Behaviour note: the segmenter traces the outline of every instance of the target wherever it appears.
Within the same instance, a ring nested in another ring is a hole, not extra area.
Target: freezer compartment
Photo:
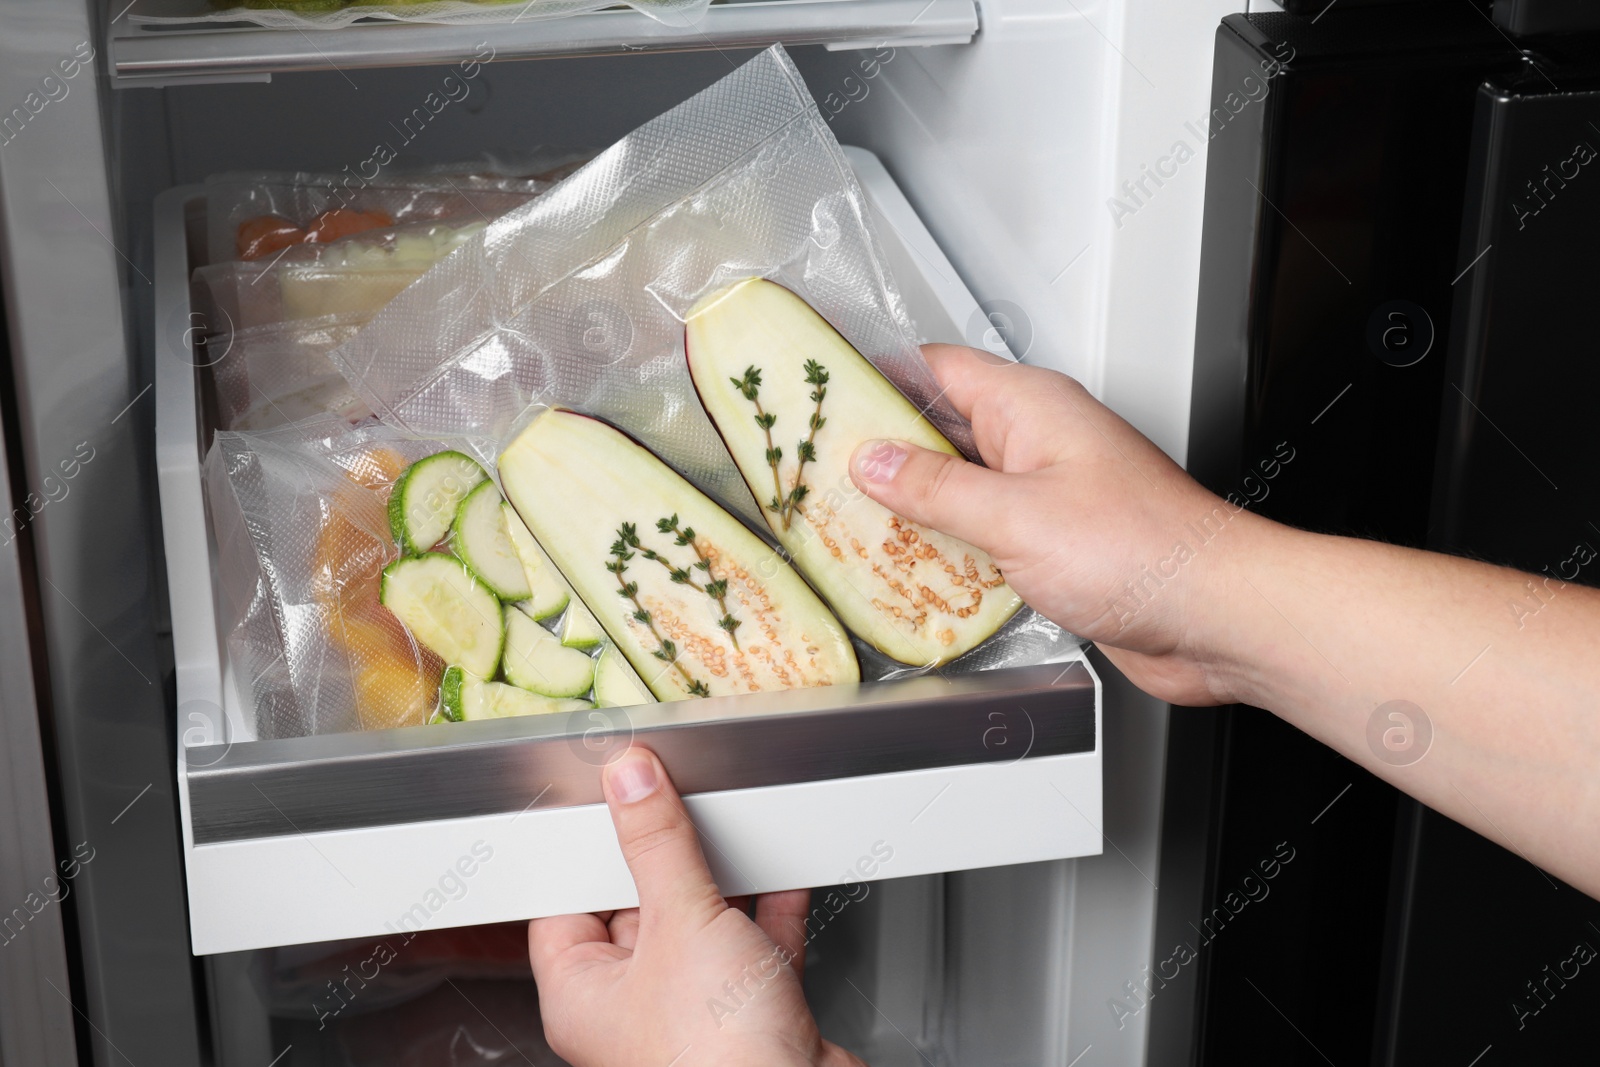
[[[126,87],[226,81],[266,81],[274,73],[481,62],[496,59],[757,47],[773,44],[824,44],[831,48],[878,48],[889,46],[970,43],[981,28],[976,0],[735,0],[712,6],[700,20],[688,25],[671,25],[630,9],[610,9],[566,18],[451,25],[405,24],[372,21],[332,30],[269,29],[241,24],[157,25],[122,16],[107,28],[107,52],[115,85]]]
[[[191,300],[190,276],[205,248],[203,189],[189,186],[163,193],[156,205],[157,443],[178,691],[178,765],[193,948],[200,954],[629,906],[636,900],[599,792],[598,767],[633,740],[659,751],[676,776],[720,884],[730,894],[878,879],[1094,854],[1101,852],[1100,686],[1079,652],[1047,664],[959,675],[935,673],[894,681],[539,717],[258,741],[226,661],[226,621],[214,582],[216,548],[205,518],[199,467],[213,430],[206,403],[209,368],[228,354],[200,343],[209,331]],[[927,339],[960,338],[979,309],[874,155],[846,149],[874,211],[877,230],[920,332]],[[1032,813],[1065,802],[1074,810],[1064,818],[1040,821]]]

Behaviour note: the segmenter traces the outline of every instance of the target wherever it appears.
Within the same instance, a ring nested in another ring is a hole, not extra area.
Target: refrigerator
[[[1319,129],[1292,102],[1361,99],[1358,86],[1313,84],[1319,47],[1381,53],[1380,7],[1188,0],[729,0],[686,27],[624,9],[476,26],[358,24],[319,31],[227,25],[174,28],[138,21],[145,0],[38,5],[0,2],[0,263],[5,295],[4,483],[16,517],[0,555],[0,711],[5,729],[0,888],[13,915],[0,956],[0,1062],[261,1065],[548,1062],[514,919],[585,897],[574,879],[538,866],[533,838],[512,838],[429,925],[418,960],[344,1003],[336,994],[468,845],[458,826],[517,815],[521,794],[464,802],[439,784],[455,767],[505,777],[559,738],[484,733],[484,758],[447,743],[339,750],[250,741],[220,695],[224,672],[197,469],[209,417],[202,399],[209,325],[187,301],[206,175],[247,170],[339,172],[430,90],[445,68],[493,48],[465,99],[406,147],[417,167],[542,146],[596,151],[715,82],[771,44],[783,43],[872,203],[890,260],[925,339],[965,343],[1071,374],[1214,489],[1233,489],[1285,406],[1262,375],[1262,295],[1304,265],[1268,198],[1299,220],[1276,183],[1323,172],[1262,164]],[[870,841],[872,817],[898,804],[920,843],[858,885],[811,944],[805,987],[824,1034],[875,1064],[1122,1064],[1321,1061],[1291,1035],[1299,1022],[1342,1064],[1402,1027],[1394,1010],[1403,981],[1429,990],[1435,971],[1397,968],[1420,909],[1401,885],[1429,816],[1257,711],[1173,709],[1142,694],[1090,649],[1063,693],[1052,676],[946,699],[947,718],[920,737],[896,732],[877,761],[843,762],[813,737],[811,770],[702,777],[691,803],[758,886],[784,884],[784,859],[759,846],[763,823],[794,839],[805,869],[844,869]],[[1347,209],[1352,228],[1411,218],[1395,249],[1433,240],[1426,286],[1388,293],[1430,313],[1438,351],[1385,402],[1414,414],[1403,426],[1365,407],[1318,462],[1335,479],[1378,433],[1398,433],[1423,466],[1402,462],[1359,530],[1460,551],[1469,525],[1429,527],[1420,503],[1459,455],[1443,359],[1468,360],[1451,324],[1492,297],[1451,286],[1475,177],[1459,176],[1478,134],[1478,87],[1521,63],[1521,34],[1566,56],[1575,48],[1557,3],[1461,4],[1484,28],[1425,53],[1449,78],[1412,73],[1429,107],[1345,132],[1379,157],[1409,163]],[[571,778],[562,832],[537,839],[548,852],[619,875],[591,779]],[[1345,810],[1365,816],[1332,848],[1248,814],[1326,800],[1359,779]],[[1266,860],[1291,874],[1227,935],[1212,928],[1235,865]],[[1012,695],[1057,746],[1017,760],[986,731]],[[1301,524],[1349,527],[1288,506],[1261,511]],[[1399,5],[1417,35],[1444,4]],[[1323,322],[1283,297],[1289,332]],[[1443,190],[1419,212],[1407,172]],[[1038,770],[1072,765],[1060,799]],[[842,730],[870,730],[871,708],[854,707]],[[1320,969],[1311,953],[1331,938],[1337,967]],[[261,787],[289,808],[272,813],[250,798]],[[1292,345],[1281,366],[1320,365]],[[1402,44],[1377,63],[1405,68]],[[540,885],[529,904],[513,872]],[[1428,150],[1456,152],[1428,170]]]
[[[1307,529],[1377,539],[1518,567],[1546,597],[1505,605],[1503,643],[1517,640],[1521,611],[1546,610],[1567,582],[1594,586],[1595,574],[1579,564],[1598,533],[1587,521],[1599,497],[1581,403],[1594,373],[1585,336],[1596,206],[1578,184],[1595,131],[1596,13],[1592,6],[1537,3],[1369,5],[1328,12],[1314,0],[1288,12],[1229,16],[1217,30],[1212,99],[1218,105],[1264,62],[1294,54],[1263,108],[1240,111],[1214,138],[1209,162],[1188,465],[1212,489],[1247,496],[1262,514]],[[1505,835],[1477,836],[1256,708],[1228,708],[1213,716],[1175,716],[1168,744],[1212,757],[1185,767],[1170,758],[1162,856],[1208,852],[1203,883],[1161,903],[1158,944],[1193,937],[1197,914],[1225,920],[1205,927],[1196,1029],[1172,1035],[1198,1063],[1538,1063],[1583,1060],[1599,992],[1560,978],[1561,963],[1596,936],[1596,901],[1538,869]],[[1268,898],[1216,912],[1244,875],[1285,841],[1297,856]],[[1448,672],[1464,671],[1495,650],[1472,648]],[[1273,465],[1285,443],[1294,460]]]
[[[333,979],[424,890],[435,859],[426,836],[449,821],[407,815],[257,839],[207,827],[200,768],[182,759],[204,742],[227,749],[232,726],[188,700],[202,546],[172,517],[172,465],[197,461],[193,406],[169,408],[202,361],[189,346],[204,325],[159,294],[174,292],[161,271],[187,275],[183,191],[224,170],[338,170],[442,74],[487,39],[494,50],[467,98],[406,148],[418,166],[537,146],[598,150],[725,75],[773,42],[785,44],[834,134],[876,178],[903,274],[930,302],[928,338],[969,343],[1074,374],[1180,457],[1184,446],[1204,175],[1198,159],[1130,224],[1118,228],[1104,204],[1110,190],[1166,151],[1207,95],[1211,34],[1230,3],[1063,3],[1042,0],[781,0],[717,5],[687,30],[624,9],[487,26],[361,25],[320,32],[226,26],[155,30],[115,4],[18,5],[5,9],[0,79],[22,107],[35,91],[49,101],[8,139],[1,155],[10,388],[5,414],[9,490],[22,502],[66,458],[77,472],[8,547],[7,676],[7,714],[17,862],[3,865],[19,901],[81,845],[66,897],[34,918],[6,955],[6,1063],[322,1064],[375,1055],[388,1030],[416,1026],[459,1054],[543,1062],[530,981],[502,962],[462,975],[440,970],[395,1008],[369,995],[319,1028]],[[922,872],[890,863],[813,941],[807,983],[825,1032],[876,1063],[1145,1062],[1144,1020],[1113,1020],[1105,1000],[1140,978],[1151,957],[1166,710],[1096,663],[1076,676],[1089,710],[1094,779],[1068,798],[949,792],[916,821],[920,829],[953,812]],[[503,956],[505,929],[476,924],[515,918],[513,890],[487,863],[438,936],[487,940],[491,959]],[[850,799],[838,795],[812,834],[824,850],[857,835]],[[326,894],[338,866],[385,902],[343,907]],[[609,832],[591,797],[582,836],[581,853]],[[367,835],[367,860],[331,851],[338,834]],[[1079,858],[1017,864],[1031,843]],[[1012,863],[956,855],[999,840]],[[304,801],[320,787],[267,787],[280,803]],[[213,789],[240,785],[238,766],[208,770]],[[162,432],[189,416],[187,456]]]

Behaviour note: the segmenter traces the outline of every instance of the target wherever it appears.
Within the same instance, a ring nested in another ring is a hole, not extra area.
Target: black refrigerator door
[[[1584,44],[1563,37],[1559,55],[1527,52],[1492,22],[1482,5],[1461,4],[1306,6],[1312,13],[1231,16],[1217,33],[1189,458],[1192,472],[1215,491],[1245,499],[1262,514],[1305,528],[1481,554],[1534,569],[1567,560],[1582,536],[1566,513],[1498,510],[1514,477],[1521,495],[1556,494],[1487,422],[1534,442],[1565,441],[1566,464],[1595,463],[1588,424],[1571,413],[1595,396],[1593,361],[1567,385],[1562,372],[1584,350],[1558,341],[1588,304],[1579,293],[1598,284],[1593,235],[1575,213],[1541,239],[1570,241],[1565,253],[1484,269],[1499,250],[1478,256],[1496,237],[1476,220],[1492,143],[1479,90],[1490,79],[1570,101],[1562,136],[1525,149],[1507,180],[1543,179],[1542,165],[1580,169],[1542,211],[1581,197],[1588,164],[1569,163],[1579,138],[1600,148],[1600,134],[1577,117],[1585,105],[1552,90],[1547,80],[1571,78]],[[1570,958],[1593,901],[1549,883],[1504,843],[1490,843],[1422,809],[1352,763],[1258,709],[1238,707],[1219,714],[1171,760],[1163,863],[1207,833],[1207,880],[1196,894],[1164,894],[1157,943],[1186,942],[1198,958],[1197,1024],[1187,1046],[1161,1029],[1158,999],[1151,1046],[1195,1064],[1462,1063],[1518,1032],[1512,1003],[1523,983]],[[1452,355],[1491,350],[1523,384],[1500,386],[1518,431],[1501,422],[1498,404],[1471,409],[1455,386],[1479,400]],[[1288,851],[1294,856],[1263,899],[1241,901],[1245,876]],[[1550,1046],[1529,1044],[1505,1062],[1561,1062],[1547,1055],[1568,1039],[1550,1026]],[[1546,360],[1536,365],[1505,353],[1528,337],[1548,338]],[[1208,784],[1184,760],[1214,750]],[[1595,1017],[1593,1002],[1562,989],[1576,1016]],[[1524,466],[1491,475],[1501,449]],[[1534,399],[1539,389],[1563,394],[1559,411]],[[1509,269],[1516,281],[1502,296],[1491,279]],[[1517,539],[1480,539],[1473,521]],[[1500,201],[1495,226],[1518,222]]]
[[[1580,90],[1596,80],[1582,69],[1545,62],[1543,75],[1487,84],[1479,90],[1461,253],[1477,262],[1459,287],[1444,399],[1431,547],[1519,567],[1532,575],[1524,598],[1506,603],[1500,644],[1514,645],[1529,617],[1559,610],[1566,583],[1600,584],[1600,480],[1595,420],[1600,374],[1593,309],[1600,286],[1600,92]],[[1600,964],[1600,904],[1537,869],[1519,855],[1518,841],[1486,839],[1419,805],[1408,828],[1396,959],[1396,1002],[1389,1063],[1468,1062],[1488,1049],[1482,1064],[1590,1062],[1600,999]],[[1537,708],[1507,708],[1507,715],[1537,717]]]

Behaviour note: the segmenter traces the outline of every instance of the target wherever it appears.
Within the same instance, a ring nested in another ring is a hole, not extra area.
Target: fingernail
[[[892,481],[908,457],[907,450],[895,442],[881,440],[862,445],[857,451],[855,461],[857,471],[865,481],[882,484]]]
[[[607,779],[611,792],[621,804],[636,803],[654,794],[659,787],[654,762],[643,752],[629,751],[618,759],[608,770]]]

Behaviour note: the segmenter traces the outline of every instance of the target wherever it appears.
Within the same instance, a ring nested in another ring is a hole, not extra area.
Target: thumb
[[[636,885],[640,901],[641,938],[653,927],[664,924],[698,929],[727,907],[709,871],[693,825],[663,765],[651,751],[634,746],[603,770],[603,788],[622,852]]]
[[[1000,499],[1006,488],[1005,475],[949,454],[898,441],[878,440],[864,442],[853,454],[850,469],[852,480],[866,495],[898,515],[983,548],[993,532],[994,517],[1003,513]]]

